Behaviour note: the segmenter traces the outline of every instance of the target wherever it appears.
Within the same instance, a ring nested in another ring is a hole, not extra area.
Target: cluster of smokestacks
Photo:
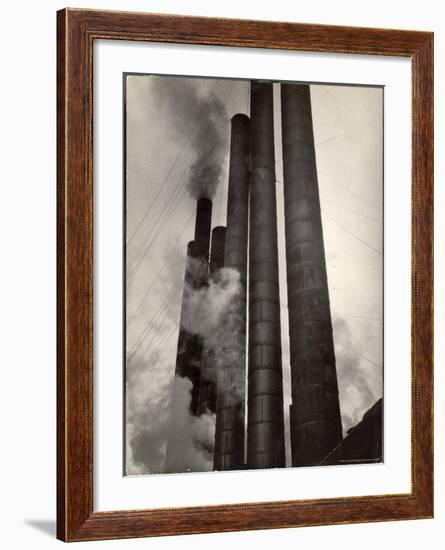
[[[285,467],[283,390],[277,229],[273,91],[272,83],[251,81],[251,117],[239,113],[232,118],[227,213],[227,227],[214,227],[210,244],[212,203],[204,197],[198,200],[194,241],[188,244],[182,315],[187,307],[187,293],[202,288],[224,268],[235,270],[239,276],[239,292],[228,304],[221,320],[221,329],[236,335],[237,345],[228,336],[222,349],[208,349],[201,337],[186,330],[181,318],[175,376],[189,378],[192,382],[190,412],[197,416],[209,412],[216,414],[215,439],[213,453],[214,470]],[[342,439],[342,433],[317,177],[309,85],[281,84],[281,91],[286,253],[292,397],[290,420],[292,466],[318,465]],[[166,471],[186,471],[180,457],[170,455],[167,448]],[[248,324],[247,377],[246,365],[247,318]],[[245,420],[247,378],[247,431]],[[244,451],[247,434],[247,457]]]

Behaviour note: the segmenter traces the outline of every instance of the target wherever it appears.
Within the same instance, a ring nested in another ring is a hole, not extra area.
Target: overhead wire
[[[147,323],[145,327],[138,337],[129,351],[127,355],[129,356],[129,360],[131,360],[137,350],[140,346],[142,341],[144,340],[148,333],[153,323],[157,322],[158,317],[163,308],[166,307],[173,296],[173,292],[165,297],[156,310],[156,311]]]
[[[323,202],[328,203],[332,205],[362,217],[378,223],[383,223],[382,220],[369,216],[347,207],[341,205],[335,202],[329,200],[321,196],[320,197],[320,198]]]
[[[380,324],[383,322],[382,318],[377,318],[373,317],[363,316],[351,314],[343,314],[344,317],[351,318],[359,319],[363,320],[379,322]]]
[[[369,358],[363,354],[359,352],[358,352],[360,356],[370,363],[379,368],[380,370],[382,367],[382,366],[378,364],[374,361]]]
[[[132,316],[130,323],[133,321],[141,306],[153,288],[158,279],[160,275],[167,265],[165,261],[161,264],[160,268],[155,276],[152,281],[138,305]],[[185,230],[194,216],[194,212],[193,211],[185,223],[179,235],[180,236],[184,235]],[[173,243],[168,250],[167,255],[169,255],[173,249],[176,243]]]
[[[322,209],[320,210],[332,221],[341,228],[348,234],[362,244],[380,255],[382,255],[382,251],[381,251],[368,243],[359,237],[334,218],[326,211],[326,210]]]
[[[153,225],[149,230],[142,243],[139,247],[136,256],[142,250],[158,224],[162,219],[165,213],[165,209],[171,206],[172,201],[178,203],[181,198],[186,194],[186,190],[181,188],[181,185],[184,181],[193,161],[186,165],[172,193],[164,206],[161,210]],[[204,139],[202,139],[197,149],[197,151],[193,160],[195,160],[199,152],[200,147],[204,143]],[[130,282],[133,275],[133,269],[137,262],[137,258],[136,261],[130,269]],[[205,136],[206,136],[212,124],[212,121],[207,127]],[[156,196],[150,207],[154,206],[157,197]],[[198,120],[198,124],[202,117],[202,115]],[[202,114],[204,114],[205,108]]]
[[[155,351],[159,351],[159,356],[161,357],[166,349],[165,345],[167,341],[168,340],[169,340],[175,331],[179,329],[179,328],[178,324],[174,324],[174,325],[166,334]]]
[[[152,334],[151,338],[147,341],[145,346],[142,352],[142,357],[144,357],[147,351],[156,340],[163,337],[159,335],[169,326],[175,326],[169,318],[169,314],[168,307],[171,301],[170,299],[169,302],[166,306],[164,310],[163,315],[159,318],[157,322],[158,326],[156,331]]]
[[[188,137],[184,143],[179,153],[176,157],[167,174],[160,185],[154,198],[149,207],[135,229],[132,234],[127,241],[128,246],[142,225],[154,206],[161,193],[164,188],[165,183],[167,182],[169,178],[190,141],[205,113],[209,106],[207,102],[203,108],[200,115],[196,121]],[[219,81],[217,80],[213,89],[210,95],[210,99],[214,95]]]
[[[324,173],[324,172],[319,169],[317,169],[318,174],[322,177],[327,179],[336,185],[343,188],[353,195],[366,202],[374,207],[380,209],[378,210],[382,210],[382,206],[377,204],[372,201],[371,201],[355,191],[354,191],[349,187],[345,185],[340,183]]]
[[[139,250],[145,246],[154,229],[160,220],[161,221],[155,235],[148,244],[142,254],[136,262],[135,266],[129,277],[129,287],[139,269],[146,254],[157,238],[162,227],[170,218],[180,201],[186,194],[187,191],[184,187],[181,194],[181,184],[185,178],[185,176],[192,164],[199,154],[199,146],[198,149],[193,160],[184,172],[173,194],[161,213],[151,230],[148,234]],[[221,114],[227,100],[230,94],[233,89],[234,83],[231,83],[227,89],[224,100],[222,102],[219,110],[213,121],[208,125],[200,145],[204,144],[212,124],[215,124]],[[168,204],[173,199],[173,204]],[[173,198],[176,194],[176,200]]]
[[[140,333],[138,337],[127,354],[130,360],[138,349],[148,333],[151,326],[153,322],[157,321],[158,315],[159,317],[160,312],[167,302],[168,300],[168,296],[164,297],[163,301],[158,307],[156,311],[150,319],[146,324],[144,328]]]

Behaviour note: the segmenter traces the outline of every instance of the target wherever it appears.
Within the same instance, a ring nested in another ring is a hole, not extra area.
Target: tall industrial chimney
[[[216,381],[215,354],[213,350],[203,349],[201,361],[201,374],[199,392],[198,415],[208,412],[216,413]],[[226,227],[222,226],[216,226],[212,232],[212,236],[209,269],[209,278],[217,280],[219,271],[224,265]]]
[[[222,360],[218,362],[216,423],[215,434],[214,470],[229,470],[238,469],[244,466],[245,372],[246,321],[247,244],[248,240],[248,204],[249,182],[249,118],[241,113],[232,117],[227,215],[227,224],[224,260],[224,267],[237,270],[240,276],[241,292],[231,303],[223,322],[236,345],[232,345],[232,339],[228,337],[226,345],[228,349],[222,350]]]
[[[195,229],[195,240],[188,244],[187,257],[180,329],[179,334],[177,359],[175,376],[188,377],[192,382],[193,386],[191,391],[192,395],[190,409],[193,415],[198,412],[199,390],[201,373],[202,345],[201,339],[198,335],[188,333],[183,326],[183,315],[185,314],[190,293],[201,288],[208,283],[208,266],[212,208],[212,203],[209,199],[201,198],[197,202]]]
[[[248,399],[247,466],[251,468],[285,467],[283,396],[279,286],[277,234],[276,189],[274,141],[273,96],[273,83],[251,81],[251,142],[250,218],[249,277],[249,342]]]
[[[327,279],[313,133],[310,90],[309,85],[281,84],[281,91],[286,247],[292,398],[290,409],[290,425],[293,466],[317,465],[342,439],[342,431]]]
[[[209,272],[210,276],[216,275],[221,268],[224,267],[225,244],[226,236],[226,227],[222,226],[216,226],[212,231],[212,237],[210,259]]]
[[[184,377],[189,378],[192,382],[192,397],[190,405],[190,411],[196,415],[199,391],[201,354],[202,348],[199,336],[191,333],[184,327],[184,320],[188,314],[188,302],[191,292],[200,287],[205,279],[206,275],[204,268],[204,263],[197,257],[199,249],[195,241],[190,241],[187,246],[187,252],[181,313],[178,342],[175,373],[175,377]]]
[[[191,414],[198,415],[203,346],[200,336],[189,332],[184,326],[184,320],[187,315],[188,301],[192,292],[201,288],[208,283],[208,266],[212,205],[210,199],[202,198],[197,201],[195,229],[195,240],[188,243],[184,280],[184,284],[175,371],[175,378],[173,382],[172,403],[173,404],[171,421],[179,425],[183,419],[175,417],[174,406],[176,400],[175,396],[178,389],[177,378],[188,378],[192,383],[190,409]],[[167,450],[165,468],[165,472],[170,473],[187,471],[190,467],[186,457],[174,450],[180,448],[180,442],[168,440],[167,445]],[[175,430],[176,434],[182,430]]]
[[[198,258],[208,262],[209,257],[209,253],[211,230],[212,204],[211,199],[201,198],[197,202],[197,207],[195,229],[195,236],[194,240],[196,244],[196,253]]]

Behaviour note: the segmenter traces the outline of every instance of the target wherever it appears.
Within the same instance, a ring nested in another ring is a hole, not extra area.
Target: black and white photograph
[[[124,472],[128,476],[379,463],[384,461],[383,434],[383,272],[384,258],[383,193],[383,87],[339,83],[281,82],[128,73],[124,75],[124,259],[125,313],[123,323],[125,346]]]

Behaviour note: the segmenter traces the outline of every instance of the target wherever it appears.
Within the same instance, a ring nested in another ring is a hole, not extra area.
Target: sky
[[[126,474],[162,473],[164,465],[167,435],[171,432],[177,441],[179,452],[188,452],[195,471],[212,470],[212,457],[201,451],[213,437],[214,417],[210,414],[197,418],[187,414],[190,386],[183,380],[181,396],[171,400],[183,286],[186,246],[193,237],[196,200],[203,191],[213,196],[213,226],[225,225],[226,215],[228,160],[231,117],[238,113],[249,114],[249,81],[164,76],[128,75],[126,82],[126,334]],[[343,430],[345,434],[383,394],[383,90],[379,88],[310,84],[318,176]],[[290,375],[284,231],[279,83],[274,83],[274,103],[278,230],[286,453],[286,465],[290,466],[289,411],[290,397]],[[184,422],[176,426],[169,420],[172,408]]]

